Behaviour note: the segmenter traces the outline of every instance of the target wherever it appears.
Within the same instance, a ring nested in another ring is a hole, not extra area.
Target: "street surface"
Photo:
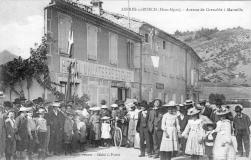
[[[66,156],[62,155],[63,156],[55,156],[47,158],[46,160],[158,160],[160,159],[156,159],[147,157],[138,157],[139,153],[140,153],[138,149],[130,148],[123,148],[125,147],[118,148],[114,147],[106,148],[101,147],[97,148],[91,148],[87,149],[87,151],[80,153],[75,154]],[[174,157],[176,158],[172,158],[172,160],[189,160],[189,158],[187,157]],[[237,160],[248,160],[248,158],[240,157],[238,157]],[[204,159],[203,157],[203,160],[206,160],[206,158]]]

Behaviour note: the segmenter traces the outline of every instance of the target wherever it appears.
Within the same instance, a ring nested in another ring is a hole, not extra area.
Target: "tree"
[[[211,93],[209,96],[209,103],[214,104],[220,105],[225,104],[226,100],[225,96],[222,94],[217,94]]]

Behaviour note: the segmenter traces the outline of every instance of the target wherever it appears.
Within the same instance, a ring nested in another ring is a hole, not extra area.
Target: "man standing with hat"
[[[233,126],[235,130],[235,133],[237,141],[237,145],[238,145],[237,149],[240,155],[243,156],[243,144],[244,142],[244,146],[246,153],[245,157],[249,157],[250,147],[250,128],[251,122],[249,116],[243,113],[242,114],[243,107],[239,105],[238,104],[235,108],[236,116],[234,118],[233,122]]]
[[[31,110],[32,109],[27,107],[21,106],[20,111],[19,109],[20,114],[16,119],[14,127],[15,128],[16,138],[16,149],[19,154],[19,158],[22,159],[26,157],[26,152],[28,148],[29,136],[28,131],[28,127],[27,112]]]
[[[50,151],[56,155],[57,155],[62,152],[63,141],[64,125],[65,118],[63,114],[59,111],[60,103],[58,102],[53,102],[52,105],[53,109],[48,113],[48,119],[47,121],[50,127],[50,134],[49,151]]]
[[[210,119],[212,119],[212,113],[213,113],[212,109],[207,106],[206,105],[206,100],[203,100],[198,103],[200,104],[196,106],[198,110],[201,110],[200,114],[205,116],[209,118]]]
[[[151,155],[149,156],[151,156],[155,153],[153,153],[155,150],[156,148],[156,154],[159,152],[157,150],[158,146],[158,145],[156,141],[158,141],[153,137],[155,137],[154,134],[155,131],[154,122],[157,115],[157,110],[162,104],[161,100],[159,99],[154,99],[152,103],[152,107],[149,111],[148,125],[148,129],[150,137],[149,136],[150,140]]]
[[[136,128],[136,130],[140,135],[140,147],[141,155],[140,153],[139,157],[144,157],[145,155],[145,142],[146,140],[146,145],[147,153],[150,154],[150,142],[148,128],[147,124],[148,120],[148,117],[147,104],[143,103],[141,104],[140,105],[142,109],[143,110],[139,112],[138,116],[138,120]]]

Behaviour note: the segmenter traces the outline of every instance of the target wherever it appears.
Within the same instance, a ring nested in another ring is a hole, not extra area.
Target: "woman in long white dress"
[[[204,146],[203,141],[202,141],[205,134],[205,132],[203,129],[203,122],[200,118],[199,120],[199,112],[201,112],[194,107],[189,109],[187,115],[189,115],[191,117],[183,133],[182,134],[183,137],[187,138],[186,148],[185,150],[185,154],[191,155],[191,157],[193,160],[197,160],[202,156],[204,155]]]
[[[174,101],[170,101],[168,104],[161,106],[163,107],[167,107],[168,111],[167,113],[163,115],[161,127],[163,131],[162,142],[161,140],[160,151],[160,159],[163,160],[171,160],[172,154],[173,152],[178,151],[178,133],[180,133],[180,128],[176,114],[176,108],[177,106]]]
[[[213,154],[214,156],[214,160],[235,160],[236,158],[236,153],[233,146],[231,135],[231,124],[230,120],[226,119],[226,115],[230,112],[229,110],[225,108],[222,108],[216,111],[216,115],[219,116],[219,121],[217,122],[215,132],[217,132],[217,134],[214,145]]]
[[[138,132],[136,132],[136,126],[138,125],[135,125],[135,130],[134,134],[135,132],[134,143],[134,148],[140,149],[138,148],[140,148],[140,137]],[[136,104],[137,108],[135,110],[135,114],[134,121],[135,119],[135,124],[137,124],[138,120],[138,114],[141,110],[139,104],[137,106]]]

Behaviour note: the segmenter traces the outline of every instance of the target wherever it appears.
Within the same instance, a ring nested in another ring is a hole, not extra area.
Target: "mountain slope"
[[[240,26],[236,28],[223,30],[219,31],[217,28],[213,29],[202,29],[198,31],[187,32],[183,32],[176,31],[174,36],[179,39],[183,41],[192,47],[202,59],[204,61],[201,65],[201,78],[206,81],[215,82],[227,82],[231,84],[247,84],[251,85],[251,30],[241,28]]]
[[[5,50],[1,52],[0,53],[0,65],[4,64],[14,59],[14,58],[18,58],[18,56],[6,50]]]

